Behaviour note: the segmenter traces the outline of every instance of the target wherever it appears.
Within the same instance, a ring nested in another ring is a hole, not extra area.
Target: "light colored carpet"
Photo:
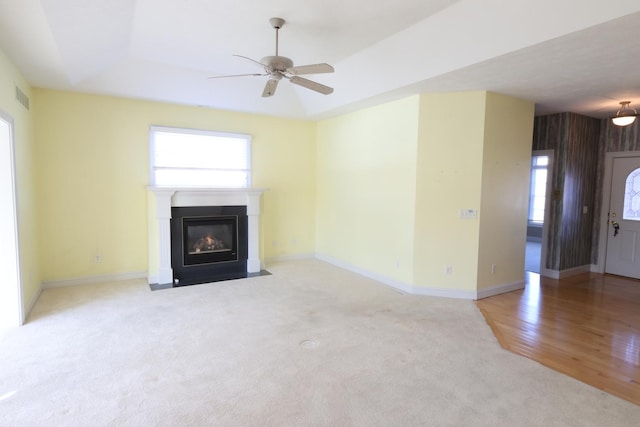
[[[253,426],[631,426],[640,419],[640,407],[607,394],[502,349],[472,301],[403,295],[375,282],[313,259],[268,265],[273,275],[151,292],[142,280],[44,290],[26,325],[0,338],[0,426],[177,426],[182,425]],[[317,347],[301,345],[306,339],[317,342]]]

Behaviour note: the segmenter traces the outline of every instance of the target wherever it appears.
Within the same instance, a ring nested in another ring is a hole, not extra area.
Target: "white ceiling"
[[[490,90],[536,102],[537,114],[569,111],[603,118],[616,112],[619,101],[629,100],[640,109],[640,2],[636,0],[456,0],[397,0],[390,2],[359,0],[0,0],[0,47],[32,86],[162,101],[297,118],[322,118],[421,92]],[[327,97],[283,81],[272,98],[260,97],[267,77],[241,77],[211,80],[208,76],[260,72],[251,62],[232,56],[237,54],[256,59],[275,54],[275,32],[267,21],[276,15],[288,21],[280,32],[280,54],[292,58],[296,65],[327,62],[335,67],[336,73],[308,77],[336,89]]]

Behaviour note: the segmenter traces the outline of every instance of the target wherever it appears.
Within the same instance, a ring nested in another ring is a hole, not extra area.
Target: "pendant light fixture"
[[[634,123],[638,114],[636,110],[629,107],[630,101],[620,101],[621,108],[617,111],[616,116],[611,117],[612,123],[618,126],[626,126],[630,125]]]

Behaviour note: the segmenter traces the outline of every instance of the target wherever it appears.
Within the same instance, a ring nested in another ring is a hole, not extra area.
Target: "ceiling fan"
[[[266,56],[259,61],[240,55],[233,55],[250,61],[264,68],[264,73],[256,73],[229,75],[209,77],[210,79],[247,76],[270,76],[262,93],[262,97],[268,97],[273,96],[280,80],[284,78],[295,84],[312,90],[325,95],[333,93],[333,88],[324,85],[298,76],[311,74],[330,73],[334,72],[334,68],[330,65],[325,63],[314,64],[299,66],[294,66],[293,60],[278,54],[278,33],[286,21],[281,18],[271,18],[269,21],[271,25],[276,31],[276,41],[275,56]]]

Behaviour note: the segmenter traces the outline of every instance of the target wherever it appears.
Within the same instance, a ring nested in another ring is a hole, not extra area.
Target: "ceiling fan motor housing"
[[[293,61],[287,57],[279,56],[267,56],[262,58],[260,62],[266,66],[268,73],[271,70],[277,71],[284,72],[289,68],[293,67]]]

